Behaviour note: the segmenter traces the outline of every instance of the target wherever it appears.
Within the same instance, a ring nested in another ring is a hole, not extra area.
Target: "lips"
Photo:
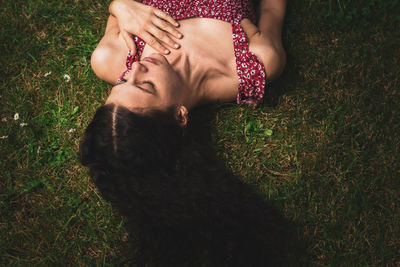
[[[141,60],[146,61],[147,61],[156,65],[158,65],[158,63],[154,58],[150,57],[146,57]]]

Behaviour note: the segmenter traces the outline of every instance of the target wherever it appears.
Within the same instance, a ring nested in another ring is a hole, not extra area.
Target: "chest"
[[[184,37],[182,40],[175,39],[182,47],[178,50],[170,49],[172,53],[166,57],[174,58],[174,53],[184,52],[193,54],[199,60],[198,64],[207,63],[217,64],[220,66],[227,66],[227,63],[235,59],[233,48],[232,25],[226,22],[214,19],[202,18],[191,18],[189,19],[180,20],[180,26],[179,31],[183,33]],[[146,45],[143,51],[142,57],[155,52],[149,45]]]
[[[223,93],[233,97],[237,94],[238,80],[237,71],[232,32],[232,24],[220,20],[207,18],[191,18],[179,20],[180,26],[179,30],[185,37],[180,40],[176,40],[182,47],[178,50],[171,49],[171,54],[166,58],[173,60],[177,53],[183,53],[190,54],[193,63],[209,70],[209,74],[206,81],[207,87],[213,90],[226,91]],[[145,45],[142,55],[142,58],[156,51],[148,45]]]

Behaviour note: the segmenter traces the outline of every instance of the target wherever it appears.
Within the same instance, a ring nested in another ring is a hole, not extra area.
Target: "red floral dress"
[[[255,24],[255,14],[250,0],[143,0],[142,3],[153,6],[167,13],[177,20],[194,17],[209,18],[217,19],[228,22],[232,24],[232,31],[234,50],[237,66],[237,72],[239,79],[239,85],[237,99],[237,103],[248,103],[257,105],[261,103],[264,95],[266,76],[264,66],[258,57],[250,51],[247,39],[245,33],[240,25],[240,21],[245,18],[250,19]],[[135,55],[128,54],[126,62],[127,69],[120,77],[116,83],[121,82],[123,78],[131,69],[133,62],[139,61],[146,43],[140,38],[135,36],[135,42],[137,47],[137,51]]]

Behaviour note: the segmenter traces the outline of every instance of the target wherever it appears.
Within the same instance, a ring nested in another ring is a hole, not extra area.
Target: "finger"
[[[168,33],[154,26],[149,31],[152,35],[165,44],[172,48],[178,49],[180,46],[180,45],[171,39]]]
[[[166,21],[167,21],[176,27],[179,27],[179,23],[171,17],[171,16],[164,12],[158,9],[155,9],[154,12],[155,15],[160,18],[165,20]]]
[[[136,53],[136,46],[132,35],[125,31],[122,31],[122,36],[129,50],[134,54]]]
[[[174,36],[177,38],[182,38],[183,36],[183,34],[178,31],[175,27],[171,26],[171,24],[166,21],[159,19],[161,20],[156,20],[152,23],[156,26],[166,32],[167,32],[173,36]]]
[[[165,54],[169,54],[170,52],[167,48],[162,45],[157,39],[157,38],[152,35],[148,33],[144,33],[142,38],[145,42],[156,50],[160,53]]]

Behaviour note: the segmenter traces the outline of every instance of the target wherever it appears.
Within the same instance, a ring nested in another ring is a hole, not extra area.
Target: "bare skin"
[[[152,108],[163,109],[171,106],[184,107],[177,110],[184,113],[191,108],[205,103],[233,101],[236,97],[239,83],[236,68],[236,61],[233,50],[232,27],[229,23],[215,19],[197,18],[190,18],[179,21],[180,27],[170,27],[175,23],[172,18],[168,29],[170,33],[159,36],[166,42],[161,41],[157,43],[150,41],[153,46],[146,45],[140,60],[134,64],[133,69],[128,75],[126,84],[115,85],[106,103],[113,103],[125,106],[132,109],[139,108]],[[281,30],[286,4],[285,0],[270,0],[261,2],[261,14],[258,27],[247,19],[241,20],[241,25],[249,40],[249,49],[258,56],[263,63],[269,79],[272,80],[279,76],[282,71],[286,61],[285,53],[281,41]],[[111,15],[108,21],[105,35],[92,55],[92,67],[97,76],[113,85],[125,68],[125,59],[129,50],[135,49],[125,30],[119,30],[125,26],[120,24],[115,16]],[[143,87],[153,90],[153,94],[147,94]],[[178,33],[183,34],[183,38],[179,40]],[[179,48],[173,45],[179,43]]]

